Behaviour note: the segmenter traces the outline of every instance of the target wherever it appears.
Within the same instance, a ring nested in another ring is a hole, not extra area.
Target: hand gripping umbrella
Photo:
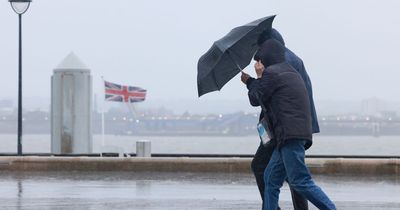
[[[258,49],[257,42],[258,39],[262,33],[268,30],[270,31],[272,27],[272,23],[275,15],[259,19],[245,25],[234,28],[225,36],[217,41],[215,41],[211,48],[198,60],[198,73],[197,77],[198,93],[199,97],[209,92],[220,90],[223,86],[243,69],[250,64],[253,56]]]

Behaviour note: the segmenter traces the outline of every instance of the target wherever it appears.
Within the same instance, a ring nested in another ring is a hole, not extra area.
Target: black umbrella
[[[215,42],[212,46],[198,61],[198,77],[197,75],[198,93],[199,97],[204,94],[221,89],[225,84],[243,69],[250,64],[252,58],[258,48],[257,41],[262,33],[267,30],[271,30],[273,20],[275,15],[259,19],[245,25],[237,27],[231,30],[226,36]]]

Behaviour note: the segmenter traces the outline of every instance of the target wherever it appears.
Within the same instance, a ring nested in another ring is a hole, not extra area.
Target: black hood
[[[268,39],[261,45],[259,50],[257,52],[254,57],[254,60],[259,61],[260,59],[265,68],[272,65],[280,63],[285,62],[285,47],[278,41],[274,39]]]
[[[285,45],[285,44],[284,40],[282,36],[276,29],[272,28],[271,30],[267,30],[262,33],[259,38],[257,42],[258,45],[260,46],[267,40],[272,38],[278,41],[283,45]]]

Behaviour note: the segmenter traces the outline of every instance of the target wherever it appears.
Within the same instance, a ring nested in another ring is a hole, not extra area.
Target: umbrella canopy
[[[257,42],[258,39],[263,32],[272,28],[272,23],[275,15],[259,19],[245,25],[234,28],[225,36],[219,40],[214,42],[213,46],[198,60],[198,74],[197,78],[198,92],[199,97],[209,92],[220,90],[223,86],[243,69],[250,64],[253,56],[258,49]]]

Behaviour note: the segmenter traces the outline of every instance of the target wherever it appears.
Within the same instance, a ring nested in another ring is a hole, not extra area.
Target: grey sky
[[[28,12],[23,17],[24,97],[50,98],[50,78],[53,69],[70,51],[74,51],[92,70],[94,81],[94,92],[100,94],[102,90],[100,76],[103,75],[107,80],[118,83],[140,86],[147,89],[149,100],[162,100],[168,108],[168,99],[188,101],[192,104],[202,104],[219,99],[240,101],[243,106],[247,106],[246,88],[241,84],[239,77],[235,78],[219,92],[208,94],[198,100],[196,83],[197,69],[197,60],[210,47],[213,42],[227,33],[231,28],[271,14],[278,14],[273,26],[283,34],[288,47],[302,57],[313,83],[315,100],[358,100],[371,97],[377,97],[387,100],[398,101],[400,96],[399,69],[400,30],[398,26],[400,22],[400,2],[395,0],[376,1],[368,0],[345,0],[327,1],[313,0],[299,1],[277,0],[272,1],[260,0],[209,0],[195,1],[173,0],[168,1],[128,0],[109,1],[89,0],[34,0]],[[18,20],[7,0],[2,0],[0,4],[0,25],[1,29],[0,46],[0,85],[0,98],[15,98],[17,91],[17,56]],[[252,64],[245,70],[254,75]]]

